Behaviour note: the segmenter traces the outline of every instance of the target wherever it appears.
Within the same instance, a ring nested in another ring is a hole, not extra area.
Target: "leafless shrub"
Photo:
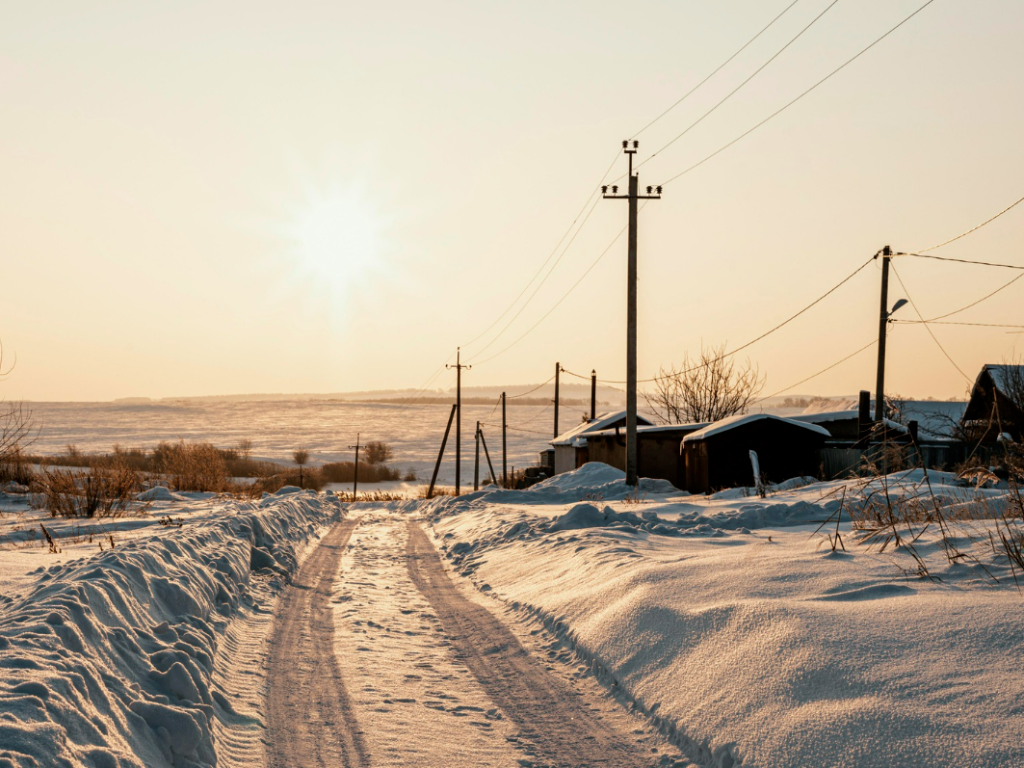
[[[157,469],[177,491],[206,491],[219,492],[228,490],[228,475],[226,463],[220,452],[213,445],[203,442],[195,442],[189,443],[181,440],[177,443],[160,442],[154,452],[154,463]]]
[[[55,470],[44,470],[40,484],[44,505],[53,517],[86,518],[122,516],[136,506],[135,495],[141,487],[139,474],[130,466],[122,466],[114,469],[97,468],[89,471]]]
[[[310,455],[308,450],[301,449],[293,451],[293,460],[299,468],[298,479],[299,488],[304,488],[303,467],[308,461]]]
[[[763,389],[765,381],[758,368],[747,362],[739,369],[734,360],[725,356],[725,346],[702,348],[699,359],[692,360],[687,353],[680,365],[661,369],[654,382],[654,391],[643,394],[648,406],[662,423],[671,424],[713,422],[744,411]]]
[[[391,447],[385,443],[378,441],[370,441],[364,447],[364,456],[367,463],[373,465],[385,463],[393,458],[393,451]]]

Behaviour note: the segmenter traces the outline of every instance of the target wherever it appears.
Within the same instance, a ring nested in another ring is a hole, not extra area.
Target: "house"
[[[626,411],[605,412],[592,419],[581,422],[571,429],[561,434],[550,443],[554,451],[553,470],[555,474],[574,470],[591,460],[588,454],[588,434],[617,427],[624,430],[626,421]],[[638,426],[651,426],[653,422],[638,414],[637,419]]]
[[[707,422],[694,424],[637,427],[637,450],[638,474],[643,477],[667,480],[678,488],[684,488],[686,480],[685,461],[680,449],[682,438],[707,426]],[[623,470],[625,466],[625,433],[623,428],[614,428],[587,433],[588,451],[588,460],[602,462]]]
[[[778,482],[792,477],[818,474],[819,451],[831,434],[823,426],[763,413],[733,416],[713,423],[684,437],[681,450],[685,457],[686,489],[692,493],[708,492],[722,488],[754,484],[750,450],[757,453],[761,473],[771,482]]]
[[[1019,443],[1024,437],[1024,365],[998,365],[988,364],[983,367],[973,385],[970,397],[960,423],[972,442],[993,442],[1007,437]]]

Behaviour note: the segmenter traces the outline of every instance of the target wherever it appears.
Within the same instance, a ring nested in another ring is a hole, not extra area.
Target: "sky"
[[[573,372],[621,381],[625,372],[625,245],[626,204],[587,196],[627,172],[620,145],[658,117],[787,8],[774,24],[699,89],[639,135],[640,186],[666,182],[768,117],[921,6],[922,0],[762,0],[607,2],[415,2],[73,2],[6,3],[0,11],[0,244],[6,276],[0,315],[5,371],[0,397],[42,401],[451,386],[455,348],[462,346],[466,385],[523,384],[548,380],[557,361]],[[884,245],[915,252],[962,234],[1024,196],[1024,102],[1022,98],[1024,4],[1012,0],[934,1],[906,24],[797,103],[695,169],[665,185],[663,197],[644,206],[639,223],[639,370],[642,380],[708,346],[738,347],[782,322],[862,266]],[[846,394],[874,387],[874,347],[801,384],[877,336],[880,271],[874,261],[821,303],[739,355],[767,375],[765,394]],[[961,398],[981,365],[1024,356],[1024,336],[1009,327],[930,325],[898,324],[888,336],[887,390],[909,397]],[[980,299],[1021,273],[1005,269],[900,256],[890,286],[890,304],[908,295],[926,319]],[[1024,265],[1024,204],[936,253],[952,258]],[[948,321],[1022,325],[1023,280]],[[714,111],[701,118],[820,15],[802,35]],[[910,304],[894,317],[919,319]],[[671,146],[646,159],[700,119]]]

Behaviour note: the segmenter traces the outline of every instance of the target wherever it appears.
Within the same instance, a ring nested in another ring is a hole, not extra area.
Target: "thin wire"
[[[873,256],[865,262],[845,278],[816,299],[776,326],[750,341],[707,362],[679,372],[681,374],[688,373],[703,367],[707,364],[715,363],[728,358],[753,345],[779,330],[811,309],[848,282],[875,260]],[[607,384],[624,384],[628,382],[598,379]],[[656,381],[659,377],[639,380],[637,383],[648,383]],[[578,377],[578,374],[571,374]]]
[[[982,261],[939,256],[920,252],[901,252],[894,255],[899,256],[908,256],[929,259],[973,265],[977,265],[1018,270],[1024,270],[1024,266],[989,262]]]
[[[921,250],[921,253],[938,249],[961,239],[969,235],[994,221],[1017,206],[1024,201],[1024,196],[989,219],[957,236],[941,243]]]
[[[602,176],[601,180],[590,193],[579,212],[547,258],[543,262],[537,271],[531,278],[520,293],[498,318],[479,335],[462,347],[467,347],[474,343],[485,335],[507,315],[527,291],[557,252],[597,192],[611,171],[620,155],[617,149],[614,157]]]
[[[930,319],[928,322],[935,322],[960,313],[977,305],[997,294],[1022,278],[1024,278],[1023,272],[992,292],[972,303],[951,312]]]
[[[754,42],[800,1],[794,0],[763,28],[713,71],[663,112],[634,134],[631,140],[636,138],[653,125],[672,111],[706,83]]]
[[[587,276],[591,272],[626,231],[627,227],[623,227],[608,245],[580,277],[556,303],[555,305],[532,326],[524,333],[514,341],[499,352],[484,360],[474,363],[477,365],[482,365],[498,357],[506,352],[517,344],[541,324],[575,289]],[[641,211],[644,206],[640,206]]]
[[[535,430],[524,429],[507,425],[506,424],[506,429],[510,430],[515,431],[533,434],[546,435],[551,434],[547,432],[542,432]],[[487,423],[483,426],[489,426],[499,428],[501,427],[501,425],[492,423]]]
[[[561,253],[548,270],[544,277],[537,285],[527,299],[513,316],[491,340],[473,355],[469,362],[471,362],[484,352],[507,331],[530,303],[561,261],[602,199],[597,196],[579,227],[565,246]]]
[[[935,324],[957,326],[987,327],[1000,328],[1024,328],[1024,325],[1020,324],[973,323],[971,322],[948,322],[932,320],[920,320],[916,321],[910,320],[891,320],[895,323],[919,325],[924,325]]]
[[[709,110],[666,144],[643,160],[637,167],[641,167],[669,147],[708,117],[772,63],[777,58],[802,36],[830,10],[840,1],[832,0],[832,2],[771,57],[748,77]]]
[[[401,401],[398,403],[400,409],[406,409],[410,407],[419,400],[424,399],[421,396],[427,389],[445,369],[448,363],[455,355],[453,352],[447,359],[434,373],[411,397]]]
[[[896,269],[894,264],[890,261],[890,266],[897,278],[912,307],[933,340],[947,359],[968,383],[972,381],[953,359],[939,341],[932,330],[929,323],[925,319],[908,291],[904,282]]]
[[[905,24],[936,0],[928,0],[924,4],[854,56],[792,100],[766,118],[698,162],[660,184],[663,187],[695,169],[735,144],[767,123],[812,92]]]
[[[510,396],[506,396],[506,400],[510,400],[517,399],[524,397],[540,389],[548,384],[554,380],[555,376],[556,375],[552,375],[549,379],[537,386],[525,392],[516,395]]]
[[[872,341],[854,352],[825,368],[785,388],[779,390],[770,395],[764,397],[754,401],[749,405],[755,405],[782,394],[815,378],[829,371],[863,352],[877,343],[877,339],[873,339]]]

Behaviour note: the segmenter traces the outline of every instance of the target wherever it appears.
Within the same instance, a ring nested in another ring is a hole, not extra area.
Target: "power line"
[[[517,395],[510,396],[506,396],[506,400],[510,400],[517,399],[524,397],[535,392],[548,384],[554,380],[555,376],[556,375],[552,375],[549,379],[535,387],[525,392],[521,393]]]
[[[970,229],[959,235],[941,243],[921,250],[921,253],[935,250],[957,241],[967,236],[989,224],[1011,210],[1024,201],[1024,196],[987,220]]]
[[[669,147],[708,117],[772,63],[777,58],[802,36],[830,10],[840,1],[832,0],[832,2],[771,57],[716,104],[699,118],[671,140],[640,163],[638,168],[642,166]]]
[[[744,344],[709,361],[708,364],[717,362],[726,359],[755,344],[784,327],[811,309],[848,282],[875,260],[871,257],[846,277],[823,294],[791,316],[771,329]],[[679,372],[683,374],[697,370],[706,364],[701,364]],[[621,384],[626,382],[598,379],[607,384]],[[658,377],[641,380],[637,383],[648,383],[656,381]],[[585,378],[576,374],[570,374],[581,378]]]
[[[660,184],[664,186],[685,175],[732,146],[767,123],[812,92],[848,66],[932,4],[936,0],[928,0],[924,4],[858,53],[782,107],[749,129],[701,160]]]
[[[521,292],[496,320],[489,325],[482,333],[463,346],[469,346],[484,336],[508,314],[519,301],[557,252],[566,238],[573,229],[582,214],[583,215],[591,201],[610,172],[619,156],[618,150],[598,183],[590,193],[580,210],[547,258],[546,258],[537,271],[526,284]],[[548,278],[546,276],[541,284]]]
[[[1008,287],[1022,278],[1024,278],[1024,273],[1018,275],[992,292],[972,303],[951,312],[930,319],[928,322],[935,322],[953,316],[973,307],[985,301]]]
[[[672,111],[706,83],[762,35],[793,7],[797,4],[798,0],[794,0],[776,16],[763,28],[713,71],[680,98],[667,109],[634,134],[631,139],[635,139],[645,131]]]
[[[943,354],[966,381],[971,382],[971,380],[953,359],[939,341],[932,330],[929,323],[925,321],[923,316],[913,299],[909,293],[904,282],[896,269],[895,264],[890,264],[891,267],[906,295],[908,300],[918,317],[933,340]]]
[[[902,252],[893,254],[897,256],[907,256],[951,262],[973,265],[985,266],[1018,270],[1024,271],[1024,266],[965,259],[939,256],[921,252]]]
[[[863,352],[878,343],[877,338],[873,340],[861,348],[823,369],[785,388],[779,390],[770,395],[764,397],[754,401],[749,405],[755,405],[782,394],[815,378],[829,371]]]
[[[919,325],[929,325],[933,324],[957,326],[987,327],[998,328],[1024,328],[1024,325],[1020,324],[973,323],[971,322],[951,322],[931,320],[920,320],[916,321],[910,320],[891,320],[895,323]]]
[[[509,430],[532,434],[549,435],[549,432],[543,432],[535,430],[524,429],[517,427],[506,425],[505,429]],[[480,422],[485,426],[500,428],[501,425],[492,423],[488,423]]]

